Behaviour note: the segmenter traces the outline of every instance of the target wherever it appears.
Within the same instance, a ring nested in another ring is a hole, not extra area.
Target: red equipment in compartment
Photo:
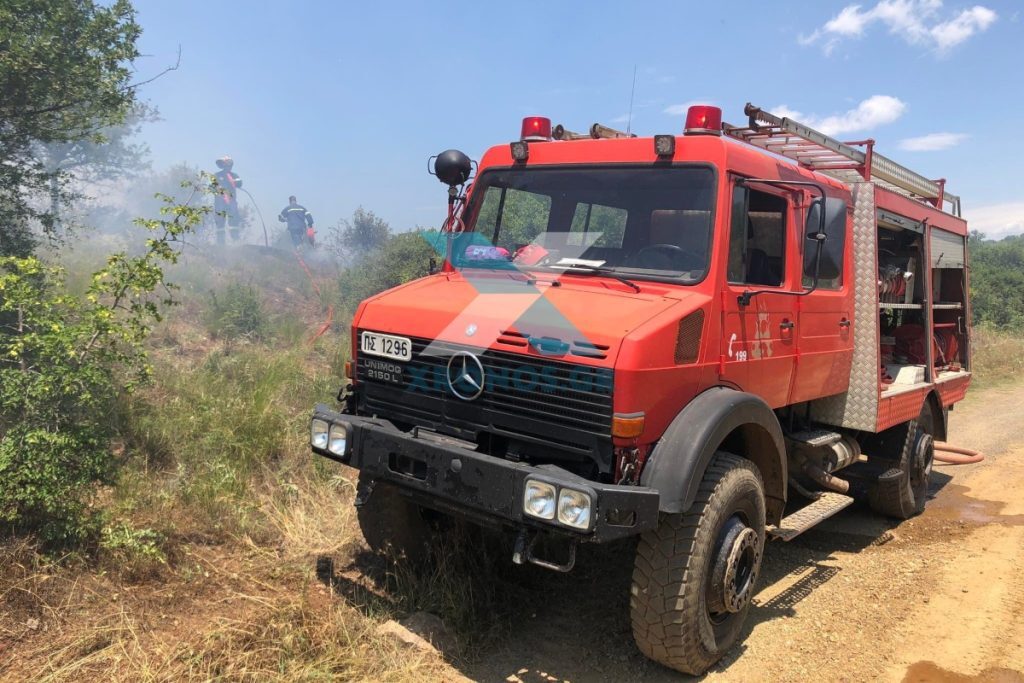
[[[895,351],[897,358],[906,358],[909,363],[916,364],[927,364],[926,351],[924,344],[924,328],[917,324],[905,324],[896,328],[893,333],[896,340]],[[934,362],[935,366],[946,366],[957,361],[959,350],[959,340],[955,323],[934,323],[933,348]]]

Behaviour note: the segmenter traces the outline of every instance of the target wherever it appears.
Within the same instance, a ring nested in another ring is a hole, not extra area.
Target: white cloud
[[[706,105],[717,106],[716,102],[708,97],[704,99],[697,99],[678,104],[669,105],[663,109],[663,113],[672,116],[684,116],[690,107],[696,105]]]
[[[779,117],[788,118],[796,120],[800,120],[803,116],[802,112],[793,109],[783,104],[770,109],[769,112]]]
[[[1015,201],[981,206],[963,211],[970,230],[979,230],[991,239],[1000,239],[1009,235],[1024,233],[1024,201]]]
[[[846,6],[835,16],[810,34],[798,36],[798,40],[802,45],[820,44],[828,56],[843,39],[859,38],[864,36],[870,26],[877,23],[884,25],[891,34],[899,36],[907,43],[931,48],[941,55],[978,33],[984,31],[996,21],[998,15],[989,8],[978,5],[963,10],[952,16],[942,16],[943,0],[881,0],[867,10],[856,4]]]
[[[820,117],[813,115],[805,115],[783,104],[768,111],[773,114],[794,119],[827,135],[834,136],[869,130],[879,126],[891,123],[901,117],[906,110],[906,104],[896,97],[885,95],[875,95],[862,101],[854,108],[843,113]]]
[[[929,31],[930,36],[934,40],[939,51],[943,52],[965,41],[975,33],[986,30],[997,18],[996,13],[990,9],[980,6],[975,6],[963,12],[953,19],[933,26]]]
[[[940,132],[921,136],[903,139],[898,144],[898,148],[902,150],[918,152],[937,151],[947,149],[955,146],[966,140],[969,136],[963,133]]]
[[[610,123],[617,124],[630,122],[630,114],[627,113],[614,117],[610,119]]]

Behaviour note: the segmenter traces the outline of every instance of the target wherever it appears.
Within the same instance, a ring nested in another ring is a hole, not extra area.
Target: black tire
[[[764,487],[760,473],[753,462],[719,451],[708,467],[691,508],[683,514],[663,514],[657,528],[640,535],[632,580],[630,605],[633,634],[639,649],[648,657],[680,672],[696,675],[702,674],[728,651],[740,637],[756,586],[765,542],[765,514]]]
[[[876,482],[868,490],[868,500],[871,508],[877,513],[899,519],[908,519],[923,512],[928,495],[930,480],[934,459],[935,416],[930,402],[926,399],[919,417],[898,428],[903,438],[892,467],[880,474]]]
[[[376,481],[360,476],[359,487],[372,486],[372,492],[367,500],[357,508],[358,521],[365,540],[371,549],[393,561],[401,561],[417,566],[426,562],[429,556],[430,544],[435,532],[435,526],[430,513],[401,494],[397,488],[385,482]]]

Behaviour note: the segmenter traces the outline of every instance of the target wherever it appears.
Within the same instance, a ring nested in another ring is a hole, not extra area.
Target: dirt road
[[[791,542],[770,544],[760,589],[744,643],[704,677],[708,681],[936,681],[1024,683],[1024,527],[1024,384],[976,391],[951,414],[950,442],[984,450],[988,457],[981,465],[937,467],[928,509],[921,517],[897,525],[855,507]],[[631,566],[629,545],[616,548],[588,548],[573,575],[539,578],[528,602],[514,614],[510,638],[460,669],[464,675],[483,681],[677,681],[685,678],[644,659],[631,644],[627,596]]]

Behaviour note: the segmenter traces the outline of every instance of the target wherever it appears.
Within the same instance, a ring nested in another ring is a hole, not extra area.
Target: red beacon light
[[[521,135],[521,140],[529,142],[538,141],[547,141],[552,139],[552,127],[550,118],[536,116],[524,118],[522,122]]]
[[[695,105],[688,108],[684,131],[688,135],[722,135],[722,113],[720,108],[708,105]]]

